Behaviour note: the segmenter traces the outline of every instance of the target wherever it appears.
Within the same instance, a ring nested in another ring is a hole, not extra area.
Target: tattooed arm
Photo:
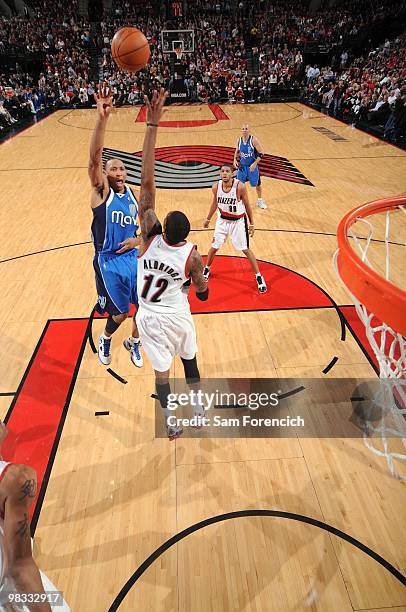
[[[38,568],[32,556],[29,512],[37,491],[36,473],[32,468],[21,465],[12,465],[8,470],[3,481],[5,492],[4,529],[4,539],[6,551],[7,565],[6,575],[12,579],[17,593],[43,593],[44,589]],[[51,612],[50,604],[32,604],[27,608],[33,612]]]
[[[145,100],[147,111],[146,121],[147,125],[143,146],[141,176],[140,198],[139,207],[139,215],[141,230],[141,235],[145,243],[148,239],[148,236],[153,227],[159,223],[155,210],[155,192],[156,192],[154,175],[155,169],[155,146],[159,121],[163,113],[163,108],[167,95],[162,88],[159,94],[154,90],[151,102],[146,95]]]
[[[207,300],[208,294],[208,289],[207,282],[203,275],[203,261],[201,255],[194,249],[188,260],[188,266],[187,273],[191,278],[196,291],[196,294],[199,299],[203,301]]]

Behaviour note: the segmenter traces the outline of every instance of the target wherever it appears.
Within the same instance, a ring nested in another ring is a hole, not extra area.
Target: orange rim
[[[349,212],[341,221],[337,230],[337,237],[339,250],[337,257],[337,265],[339,273],[344,283],[355,297],[382,321],[384,322],[401,335],[406,336],[406,292],[386,280],[363,262],[352,248],[348,236],[349,229],[357,219],[365,218],[373,214],[381,213],[402,206],[406,206],[406,195],[392,198],[373,201],[356,208]]]

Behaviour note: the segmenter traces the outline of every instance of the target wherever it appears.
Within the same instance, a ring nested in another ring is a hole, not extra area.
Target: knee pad
[[[112,334],[117,330],[120,325],[120,324],[115,322],[111,315],[110,314],[107,320],[105,329],[107,333]]]

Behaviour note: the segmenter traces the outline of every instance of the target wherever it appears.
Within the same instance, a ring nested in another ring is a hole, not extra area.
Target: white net
[[[367,447],[378,456],[385,457],[391,473],[402,480],[406,480],[406,475],[402,474],[401,464],[406,460],[405,420],[406,416],[406,338],[386,323],[380,320],[346,287],[354,303],[357,313],[365,327],[367,338],[374,352],[379,368],[380,378],[388,381],[381,383],[379,391],[375,395],[372,401],[374,405],[381,408],[381,417],[378,423],[366,420],[364,431],[364,441]],[[406,258],[404,238],[406,234],[406,209],[402,204],[381,214],[357,218],[354,224],[348,228],[348,236],[352,249],[358,253],[360,260],[388,281],[398,286],[402,285],[406,277]],[[390,240],[391,225],[396,227],[393,231],[397,238],[403,234],[403,243]],[[334,257],[334,267],[341,280],[337,264],[338,250]]]

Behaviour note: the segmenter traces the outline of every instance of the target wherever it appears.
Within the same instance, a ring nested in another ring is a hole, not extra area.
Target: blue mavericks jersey
[[[119,248],[119,244],[128,238],[134,236],[139,226],[135,223],[138,213],[138,203],[130,188],[127,185],[124,194],[117,194],[111,187],[106,200],[99,206],[93,209],[93,220],[91,230],[96,253],[103,254],[114,255]]]
[[[256,157],[256,150],[253,144],[253,136],[249,136],[246,144],[241,136],[238,142],[238,146],[240,157],[240,165],[245,166],[249,166],[255,161]]]

